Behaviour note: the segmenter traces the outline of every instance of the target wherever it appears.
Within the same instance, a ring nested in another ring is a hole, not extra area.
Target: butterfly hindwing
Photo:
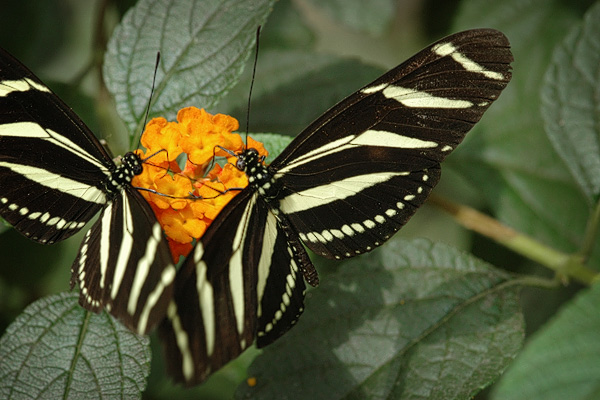
[[[133,331],[142,334],[147,333],[162,320],[171,297],[176,270],[170,258],[168,246],[164,240],[161,226],[154,218],[150,207],[135,189],[127,187],[107,205],[96,222],[86,234],[72,268],[71,285],[80,287],[80,303],[84,308],[97,312],[105,308]]]
[[[420,171],[385,171],[349,177],[336,181],[323,180],[321,186],[306,187],[299,185],[294,185],[297,181],[295,176],[285,177],[287,191],[280,201],[280,209],[290,221],[294,230],[306,246],[321,256],[338,259],[352,257],[372,250],[386,241],[403,226],[422,204],[440,178],[439,165]]]
[[[258,269],[266,275],[266,279],[261,277],[257,290],[257,295],[260,302],[257,312],[258,326],[256,334],[257,347],[263,347],[273,342],[290,329],[296,322],[304,309],[305,282],[303,273],[306,268],[314,268],[303,247],[289,228],[289,223],[284,216],[276,216],[273,212],[268,211],[265,222],[265,232],[262,239],[261,258]]]
[[[233,199],[227,213],[222,211],[188,257],[178,272],[172,301],[167,310],[167,316],[158,330],[165,348],[169,372],[176,380],[192,384],[199,382],[231,360],[252,344],[256,327],[256,281],[258,272],[256,268],[260,254],[255,252],[244,258],[234,256],[247,250],[248,231],[260,225],[261,216],[256,213],[256,196],[249,196],[248,192],[240,194]]]
[[[159,330],[165,349],[170,374],[177,380],[190,385],[196,384],[237,356],[258,338],[258,346],[269,344],[288,330],[295,322],[302,311],[305,287],[301,270],[302,258],[295,253],[305,251],[291,248],[284,228],[274,215],[255,193],[243,192],[232,200],[229,206],[221,212],[178,272],[174,292],[174,300],[169,307],[166,318]]]

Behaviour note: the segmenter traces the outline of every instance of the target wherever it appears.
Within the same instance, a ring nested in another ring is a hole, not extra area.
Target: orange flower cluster
[[[150,189],[159,194],[141,190],[140,192],[150,204],[167,237],[174,262],[178,262],[180,256],[186,256],[192,249],[194,240],[200,238],[224,206],[240,191],[227,189],[244,188],[248,184],[246,175],[235,167],[236,158],[215,146],[220,146],[236,153],[242,152],[245,146],[240,135],[231,132],[238,129],[239,123],[235,118],[222,114],[211,115],[204,110],[192,107],[179,110],[176,122],[169,122],[163,118],[152,119],[147,125],[141,139],[146,151],[137,150],[137,154],[145,161],[142,174],[135,176],[131,183],[135,187]],[[261,155],[268,155],[262,144],[249,138],[248,146],[257,149]],[[215,156],[227,158],[228,163],[223,167],[213,162]],[[211,171],[206,171],[211,165],[215,165]]]

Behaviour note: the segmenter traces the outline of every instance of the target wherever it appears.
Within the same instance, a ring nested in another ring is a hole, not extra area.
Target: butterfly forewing
[[[287,215],[305,244],[314,251],[329,258],[351,257],[379,246],[403,225],[426,199],[439,178],[439,163],[452,152],[499,94],[511,78],[510,65],[512,58],[507,39],[499,32],[492,30],[476,30],[455,34],[432,45],[341,102],[303,131],[271,166],[276,180],[284,189],[280,198],[280,210]]]
[[[102,147],[84,124],[67,106],[24,66],[0,48],[0,188],[0,214],[20,232],[32,239],[42,243],[51,243],[65,239],[78,231],[103,207],[107,200],[102,183],[109,176],[112,162]]]
[[[414,167],[413,160],[424,160],[417,163],[422,169],[440,162],[463,140],[465,134],[481,117],[485,111],[499,95],[511,78],[510,65],[513,59],[507,38],[500,32],[488,28],[457,33],[434,43],[408,60],[334,106],[305,129],[277,158],[271,165],[274,169],[290,172],[308,173],[315,167],[329,163],[322,160],[316,165],[310,166],[303,162],[314,152],[330,154],[357,162],[362,161],[364,167],[374,157],[370,157],[373,145],[402,150],[402,157],[395,161]],[[355,154],[345,158],[339,151],[332,153],[339,144],[355,149]]]

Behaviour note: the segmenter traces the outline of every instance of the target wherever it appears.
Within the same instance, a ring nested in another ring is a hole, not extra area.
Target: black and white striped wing
[[[85,236],[76,259],[72,267],[71,287],[77,285],[80,290],[80,304],[88,310],[99,312],[104,308],[126,325],[130,330],[142,334],[147,333],[163,319],[171,297],[176,270],[172,262],[167,245],[163,238],[162,228],[144,198],[133,187],[126,187],[119,194],[110,200],[98,219]]]
[[[260,343],[269,344],[291,327],[302,312],[305,287],[298,257],[286,238],[286,233],[256,193],[245,191],[234,198],[213,223],[178,272],[172,301],[159,331],[164,347],[169,372],[177,381],[192,385],[202,382],[208,376],[236,357],[254,342],[257,335]]]
[[[286,215],[304,243],[313,251],[328,258],[346,258],[369,251],[383,243],[402,227],[427,198],[440,176],[440,164],[456,147],[506,86],[511,77],[510,64],[513,59],[506,38],[500,31],[481,29],[458,33],[436,42],[410,59],[336,105],[302,132],[270,166],[274,173],[274,184],[283,187],[279,195],[279,211]]]
[[[86,308],[97,312],[105,308],[136,332],[144,333],[161,321],[171,295],[175,271],[167,244],[149,205],[130,184],[134,169],[122,165],[117,167],[92,133],[70,108],[65,104],[28,69],[4,50],[0,49],[0,215],[18,231],[31,239],[44,244],[49,244],[68,238],[77,232],[101,210],[99,220],[88,233],[72,268],[72,284],[80,287],[80,303]],[[141,168],[139,157],[129,153],[124,158]]]
[[[0,215],[21,233],[33,240],[46,244],[62,240],[78,232],[108,201],[102,182],[109,176],[113,162],[89,130],[75,114],[31,72],[4,50],[0,49]]]

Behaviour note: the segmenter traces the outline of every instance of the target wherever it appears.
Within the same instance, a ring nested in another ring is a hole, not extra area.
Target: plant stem
[[[472,208],[458,204],[436,195],[432,194],[428,202],[448,212],[462,225],[493,240],[518,253],[553,270],[563,277],[569,277],[589,286],[598,276],[598,272],[585,266],[583,254],[569,254],[558,251],[526,235],[522,234],[492,218]],[[600,206],[596,210],[596,221],[600,220]],[[587,228],[595,232],[593,228]],[[595,229],[599,228],[597,223]]]
[[[596,243],[597,235],[600,223],[600,202],[598,202],[593,212],[588,221],[584,238],[583,243],[580,250],[578,254],[582,258],[583,262],[588,260],[593,250]]]

